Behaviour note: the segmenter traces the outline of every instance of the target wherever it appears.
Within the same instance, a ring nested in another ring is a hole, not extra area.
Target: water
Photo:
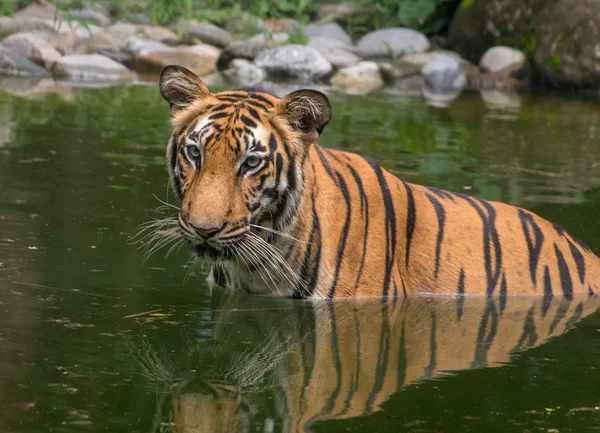
[[[163,155],[169,131],[168,108],[153,86],[75,90],[63,86],[26,98],[9,93],[0,91],[0,431],[5,432],[348,432],[583,432],[600,430],[600,315],[598,299],[552,300],[509,298],[506,302],[477,299],[415,299],[403,303],[355,302],[317,303],[228,294],[216,289],[211,297],[200,270],[188,268],[185,250],[164,259],[165,249],[142,264],[142,255],[129,240],[141,223],[169,214],[157,199],[175,202],[168,190]],[[572,97],[528,96],[507,98],[493,94],[466,94],[445,110],[431,107],[418,97],[402,95],[332,96],[334,119],[321,139],[325,145],[359,152],[377,159],[404,179],[522,206],[560,224],[600,252],[600,161],[598,100]]]

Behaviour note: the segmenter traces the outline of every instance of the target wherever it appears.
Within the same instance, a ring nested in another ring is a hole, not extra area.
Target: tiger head
[[[163,97],[169,102],[174,130],[170,138],[167,151],[167,163],[172,187],[180,200],[179,225],[181,232],[198,258],[215,262],[231,260],[238,252],[239,239],[259,235],[260,227],[282,230],[293,221],[301,203],[305,185],[303,167],[309,145],[314,142],[331,119],[331,108],[326,95],[314,90],[298,90],[280,99],[269,94],[251,90],[236,90],[213,94],[197,76],[187,69],[179,66],[167,66],[161,73],[160,90]]]

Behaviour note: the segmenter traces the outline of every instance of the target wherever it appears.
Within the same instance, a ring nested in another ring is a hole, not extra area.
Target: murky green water
[[[358,302],[314,303],[208,292],[201,273],[186,268],[187,252],[165,258],[163,249],[142,266],[142,254],[128,240],[142,223],[165,214],[158,199],[172,201],[162,160],[169,129],[167,107],[153,86],[72,91],[68,89],[28,99],[0,92],[0,432],[308,432],[584,432],[600,430],[600,299],[544,302],[540,299],[480,300],[416,299],[400,303]],[[568,228],[598,252],[600,248],[600,108],[599,100],[526,96],[501,103],[501,94],[461,96],[448,110],[429,107],[418,97],[382,95],[363,97],[332,95],[334,119],[321,141],[326,145],[360,152],[376,158],[405,179],[524,206]]]

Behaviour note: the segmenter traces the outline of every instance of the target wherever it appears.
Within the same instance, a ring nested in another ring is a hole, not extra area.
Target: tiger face
[[[214,94],[192,73],[183,67],[169,66],[163,70],[160,80],[160,89],[163,97],[170,103],[174,128],[167,150],[168,168],[173,188],[180,199],[179,228],[197,257],[214,262],[233,261],[242,251],[249,265],[261,256],[249,253],[254,241],[269,230],[282,230],[293,221],[304,190],[303,162],[306,158],[307,148],[330,120],[330,106],[325,94],[311,90],[299,90],[280,100],[268,94],[250,91],[233,91]]]

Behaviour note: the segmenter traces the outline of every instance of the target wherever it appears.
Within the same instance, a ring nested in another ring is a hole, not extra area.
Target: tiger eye
[[[200,156],[201,152],[200,148],[197,146],[189,146],[188,149],[188,151],[191,157],[196,158],[197,158]]]
[[[261,160],[259,157],[255,156],[251,156],[246,159],[245,164],[250,168],[254,168],[258,166],[260,164]]]

